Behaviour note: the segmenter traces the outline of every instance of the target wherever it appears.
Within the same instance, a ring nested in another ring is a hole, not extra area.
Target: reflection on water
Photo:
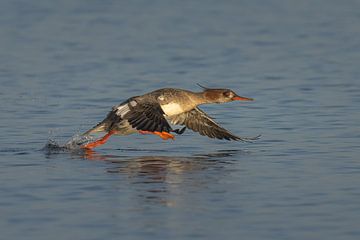
[[[145,155],[136,157],[104,154],[91,150],[85,150],[81,152],[74,152],[71,154],[76,154],[84,159],[89,160],[104,161],[110,164],[106,168],[106,172],[112,174],[119,174],[125,177],[129,184],[135,185],[136,196],[137,200],[143,203],[151,203],[162,204],[168,206],[175,206],[178,201],[182,201],[180,192],[185,191],[195,191],[204,188],[213,182],[218,180],[222,175],[218,173],[227,165],[231,164],[235,161],[233,157],[239,154],[248,154],[240,150],[219,150],[214,152],[198,154],[194,154],[190,156],[167,156]],[[130,149],[131,153],[136,150]]]

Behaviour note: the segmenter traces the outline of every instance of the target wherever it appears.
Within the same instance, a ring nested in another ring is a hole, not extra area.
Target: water
[[[0,227],[2,239],[237,239],[314,239],[360,239],[360,187],[359,133],[360,125],[360,23],[360,2],[327,0],[304,1],[92,1],[0,1],[0,113]],[[253,97],[257,101],[206,106],[202,108],[228,129],[241,136],[254,136],[262,133],[262,138],[254,143],[229,142],[209,139],[188,131],[173,141],[163,141],[155,136],[133,135],[126,137],[113,137],[106,145],[93,151],[67,151],[63,149],[43,149],[50,139],[62,144],[101,121],[111,107],[130,97],[163,87],[175,87],[197,90],[196,82],[211,87],[229,87],[242,96]]]

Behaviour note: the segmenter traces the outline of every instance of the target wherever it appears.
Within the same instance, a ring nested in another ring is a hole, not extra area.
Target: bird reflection
[[[142,203],[136,206],[142,206],[143,204],[156,203],[163,204],[167,206],[176,206],[182,198],[181,197],[185,192],[197,191],[197,189],[202,188],[218,180],[227,173],[220,171],[228,165],[232,164],[237,160],[232,157],[243,152],[240,150],[219,150],[214,152],[203,154],[194,154],[190,156],[156,156],[152,155],[138,156],[104,155],[92,150],[87,150],[83,152],[82,158],[89,160],[94,160],[105,161],[109,163],[109,167],[106,168],[106,172],[110,174],[118,174],[121,178],[129,183],[135,191],[137,197]]]

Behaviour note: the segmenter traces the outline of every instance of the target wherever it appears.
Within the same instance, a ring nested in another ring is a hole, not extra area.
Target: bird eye
[[[227,98],[229,98],[233,97],[234,94],[230,91],[226,91],[222,94]]]

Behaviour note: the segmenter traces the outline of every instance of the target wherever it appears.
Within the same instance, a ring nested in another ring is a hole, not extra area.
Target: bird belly
[[[184,112],[183,108],[178,104],[173,102],[170,103],[162,105],[161,106],[162,109],[167,116],[171,116],[179,114]]]

